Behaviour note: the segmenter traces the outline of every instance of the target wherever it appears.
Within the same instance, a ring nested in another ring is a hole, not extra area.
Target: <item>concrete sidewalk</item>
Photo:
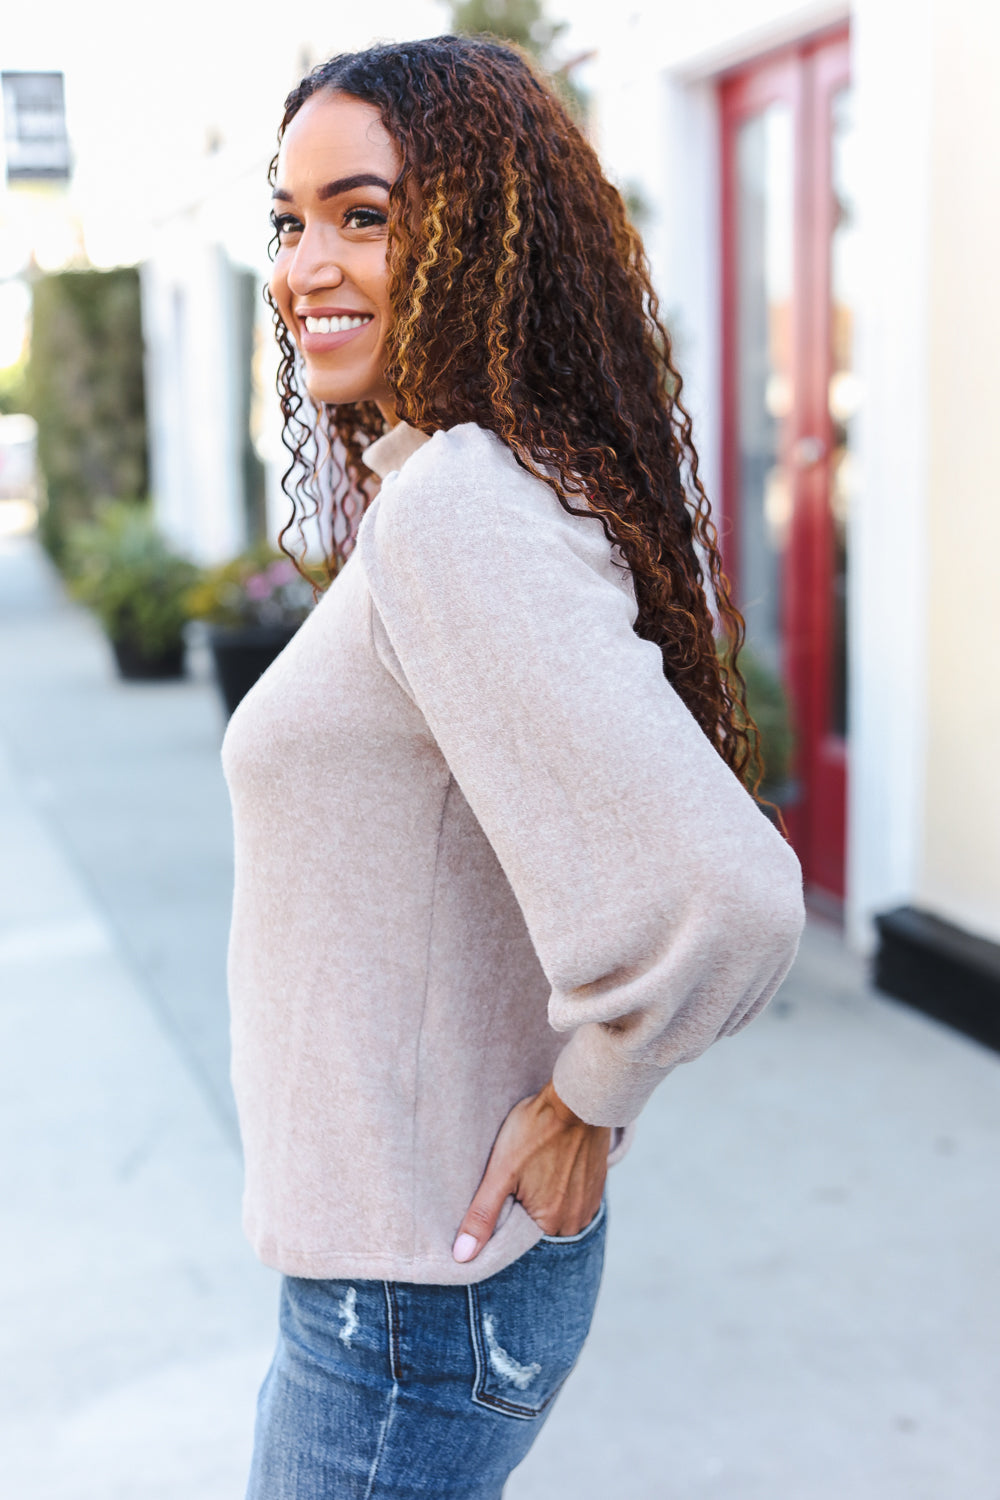
[[[256,1389],[271,1354],[276,1278],[256,1265],[239,1231],[240,1164],[227,1078],[224,963],[230,875],[228,806],[217,758],[223,722],[201,659],[187,682],[146,687],[115,682],[106,647],[90,620],[68,605],[32,543],[0,542],[0,1124],[0,1189],[7,1219],[0,1254],[0,1494],[19,1500],[241,1500]],[[608,1269],[591,1343],[537,1445],[507,1489],[515,1500],[1000,1500],[1000,1058],[871,992],[833,930],[814,925],[784,991],[758,1023],[670,1078],[648,1106],[634,1151],[613,1175]]]

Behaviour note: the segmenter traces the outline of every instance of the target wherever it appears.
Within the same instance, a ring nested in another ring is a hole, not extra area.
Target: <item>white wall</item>
[[[917,890],[919,903],[976,933],[1000,942],[1000,699],[996,684],[1000,626],[1000,233],[1000,11],[975,0],[934,0],[932,11],[932,89],[928,324],[929,508],[926,656],[927,738],[922,851]]]
[[[851,724],[848,838],[848,913],[850,932],[859,947],[871,945],[871,915],[912,899],[917,881],[922,837],[926,734],[927,565],[928,357],[927,299],[929,256],[930,34],[928,0],[860,0],[853,21],[853,63],[863,149],[859,152],[859,222],[863,284],[858,312],[859,364],[865,395],[859,422],[859,486],[850,524],[850,596]]]
[[[239,374],[234,359],[234,329],[228,261],[219,246],[204,242],[193,227],[175,222],[168,245],[141,267],[142,309],[146,358],[147,421],[152,492],[157,520],[173,543],[196,561],[206,563],[226,560],[246,544],[242,481],[242,438],[238,414]]]
[[[870,915],[904,901],[922,906],[971,931],[1000,941],[1000,790],[994,749],[1000,738],[1000,707],[989,678],[1000,635],[996,619],[1000,539],[1000,425],[997,421],[1000,296],[995,269],[1000,259],[1000,106],[994,83],[1000,60],[1000,14],[976,0],[858,0],[853,25],[854,66],[863,141],[860,215],[866,281],[859,310],[860,366],[866,390],[860,435],[861,484],[851,524],[852,719],[848,902],[850,933],[861,947],[871,942]]]

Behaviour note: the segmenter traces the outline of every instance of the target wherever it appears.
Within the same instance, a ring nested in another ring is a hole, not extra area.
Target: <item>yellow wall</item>
[[[929,529],[927,716],[923,849],[918,895],[920,903],[969,930],[1000,940],[1000,89],[1000,8],[979,0],[934,0],[931,203],[928,525]]]

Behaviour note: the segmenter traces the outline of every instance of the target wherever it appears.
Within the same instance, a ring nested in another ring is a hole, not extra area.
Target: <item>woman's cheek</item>
[[[287,254],[279,250],[272,267],[272,271],[269,282],[269,291],[285,323],[289,326],[291,306],[291,299],[287,281],[287,270],[284,263],[287,259]]]

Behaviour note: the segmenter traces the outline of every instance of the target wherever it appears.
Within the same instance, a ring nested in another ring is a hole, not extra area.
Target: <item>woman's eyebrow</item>
[[[360,173],[354,175],[341,178],[329,183],[317,190],[317,196],[324,201],[345,192],[350,192],[362,187],[370,186],[383,188],[387,193],[390,189],[390,184],[384,179],[376,174],[366,173]]]
[[[322,202],[340,194],[353,191],[359,188],[369,186],[383,188],[387,193],[390,189],[390,184],[383,178],[375,174],[367,173],[360,173],[337,179],[324,185],[317,190],[317,196]],[[275,188],[272,194],[273,199],[291,203],[293,199],[291,194],[279,188]]]

